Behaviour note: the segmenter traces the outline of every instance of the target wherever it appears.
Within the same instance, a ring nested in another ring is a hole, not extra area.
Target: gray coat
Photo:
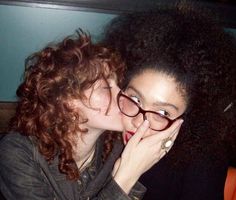
[[[103,165],[101,158],[103,143],[102,137],[98,140],[96,147],[95,155],[91,165],[82,172],[78,181],[73,181],[67,180],[65,175],[59,172],[58,167],[58,160],[57,156],[50,165],[46,161],[38,151],[37,148],[32,139],[29,138],[18,133],[10,133],[1,139],[0,144],[0,189],[3,195],[9,200],[78,200],[86,200],[90,199],[95,200],[118,200],[141,199],[146,191],[145,187],[138,183],[133,187],[129,195],[126,195],[113,179],[111,173],[114,163],[119,156],[124,146],[119,142],[115,144],[113,149],[106,162]]]

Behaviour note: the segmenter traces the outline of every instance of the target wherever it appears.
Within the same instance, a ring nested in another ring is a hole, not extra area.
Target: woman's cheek
[[[129,117],[125,116],[122,112],[121,114],[121,120],[123,124],[124,128],[124,130],[130,130],[132,128],[131,125],[131,117]]]
[[[100,93],[102,94],[97,95],[93,95],[93,100],[92,98],[91,105],[95,108],[99,108],[102,112],[106,112],[107,109],[109,105],[110,99],[110,97],[108,95],[104,94]]]

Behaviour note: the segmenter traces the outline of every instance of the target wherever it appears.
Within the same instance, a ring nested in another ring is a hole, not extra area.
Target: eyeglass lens
[[[134,117],[141,113],[143,114],[143,118],[145,119],[146,118],[150,123],[150,128],[156,130],[162,130],[166,128],[169,124],[170,122],[167,118],[162,116],[162,115],[152,111],[146,111],[141,108],[136,102],[129,97],[123,94],[120,94],[118,98],[118,105],[119,107],[121,112],[127,116],[132,117]]]

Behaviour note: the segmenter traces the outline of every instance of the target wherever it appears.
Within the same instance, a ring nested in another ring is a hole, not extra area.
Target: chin
[[[114,131],[121,132],[125,129],[124,128],[123,126],[119,126],[113,127],[115,126],[111,127],[110,127],[105,130],[107,130]]]

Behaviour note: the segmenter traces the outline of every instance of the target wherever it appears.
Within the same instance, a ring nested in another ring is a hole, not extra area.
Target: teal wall
[[[16,101],[15,91],[20,83],[24,69],[24,59],[32,53],[41,49],[50,42],[61,40],[65,36],[73,34],[79,27],[88,32],[92,35],[93,39],[97,40],[102,33],[104,26],[116,15],[91,12],[67,10],[59,10],[55,9],[39,8],[15,6],[0,5],[0,101]],[[236,35],[236,29],[226,29],[229,31]]]
[[[85,31],[89,32],[96,41],[103,30],[104,25],[108,23],[116,15],[91,12],[67,10],[59,10],[55,9],[39,8],[15,6],[0,5],[0,101],[15,101],[16,99],[15,93],[17,88],[20,83],[24,69],[24,59],[32,53],[41,49],[50,42],[56,41],[60,40],[66,36],[74,33],[76,29],[81,28]]]

